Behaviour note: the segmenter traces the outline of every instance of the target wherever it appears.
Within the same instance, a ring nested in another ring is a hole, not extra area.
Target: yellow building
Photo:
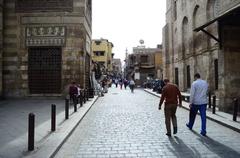
[[[113,61],[113,57],[112,48],[114,47],[113,44],[106,39],[93,39],[92,42],[92,60],[100,64],[102,68],[104,68],[106,72],[112,72],[113,68],[113,64],[112,66]]]

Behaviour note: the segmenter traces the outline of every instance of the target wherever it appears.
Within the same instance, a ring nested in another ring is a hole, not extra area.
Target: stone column
[[[224,71],[223,75],[224,81],[224,87],[219,87],[224,89],[220,89],[220,94],[223,96],[220,96],[220,109],[224,111],[228,112],[232,111],[233,107],[233,98],[238,97],[240,96],[240,90],[239,92],[240,86],[240,73],[239,69],[240,65],[239,58],[240,60],[240,48],[239,44],[240,38],[240,31],[239,24],[234,25],[236,26],[227,26],[229,25],[222,26],[223,44],[223,51],[220,53],[223,53],[224,63]],[[237,22],[237,17],[236,20]]]

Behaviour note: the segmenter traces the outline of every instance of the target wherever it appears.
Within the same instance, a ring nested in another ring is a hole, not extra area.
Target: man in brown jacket
[[[177,132],[177,122],[176,113],[177,105],[182,106],[181,94],[178,88],[175,84],[169,83],[169,81],[170,80],[166,79],[164,81],[166,85],[164,86],[161,97],[159,105],[159,110],[160,110],[162,105],[165,99],[165,106],[164,110],[165,116],[165,122],[167,131],[166,135],[169,136],[171,136],[171,120],[172,118],[173,130],[173,134],[176,134]]]

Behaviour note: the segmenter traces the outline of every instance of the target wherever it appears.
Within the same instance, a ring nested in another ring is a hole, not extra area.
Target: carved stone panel
[[[16,5],[16,12],[26,12],[43,11],[57,11],[61,12],[62,11],[72,11],[73,9],[73,0],[17,0],[15,1]]]
[[[65,44],[65,34],[66,30],[64,26],[39,26],[35,27],[26,27],[25,31],[26,33],[26,46],[64,46]]]

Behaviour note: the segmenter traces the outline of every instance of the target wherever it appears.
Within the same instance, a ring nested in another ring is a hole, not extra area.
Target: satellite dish
[[[139,42],[140,44],[144,44],[144,40],[140,39]]]

